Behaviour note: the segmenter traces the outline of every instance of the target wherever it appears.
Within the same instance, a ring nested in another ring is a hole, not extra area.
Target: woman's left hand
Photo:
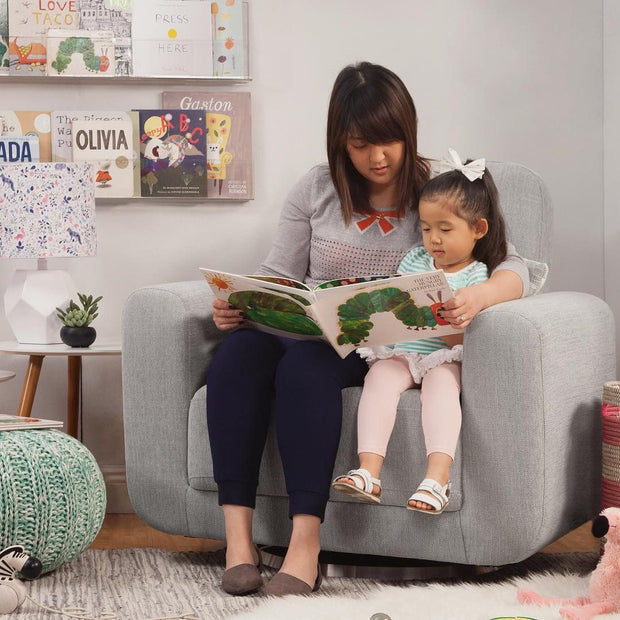
[[[444,304],[441,316],[451,324],[455,328],[463,329],[467,327],[478,313],[485,307],[483,294],[484,289],[482,284],[477,284],[459,289],[453,292],[453,297]]]

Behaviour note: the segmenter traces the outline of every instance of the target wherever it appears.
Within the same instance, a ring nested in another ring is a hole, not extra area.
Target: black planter
[[[96,339],[96,332],[95,328],[89,326],[81,327],[76,327],[62,326],[60,332],[61,339],[67,346],[78,348],[85,348],[90,346]]]

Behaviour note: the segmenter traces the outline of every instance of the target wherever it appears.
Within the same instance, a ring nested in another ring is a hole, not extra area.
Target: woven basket
[[[602,420],[602,432],[603,436],[602,453],[602,509],[612,506],[620,506],[620,381],[606,382],[603,387]]]
[[[99,531],[105,514],[106,494],[102,474],[92,454],[77,440],[57,430],[31,429],[31,430],[0,431],[0,549],[13,545],[21,545],[30,553],[41,560],[44,572],[49,572],[77,556],[92,542]]]

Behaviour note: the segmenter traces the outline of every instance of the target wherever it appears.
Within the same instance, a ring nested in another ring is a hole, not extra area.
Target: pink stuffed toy
[[[604,553],[590,578],[588,589],[589,597],[582,597],[575,599],[560,599],[544,597],[530,590],[520,588],[517,593],[519,602],[523,604],[534,604],[539,606],[559,604],[569,607],[563,607],[559,610],[562,617],[572,620],[588,620],[597,615],[620,611],[620,508],[611,507],[606,509],[593,521],[592,528],[593,535],[599,538],[608,535]]]

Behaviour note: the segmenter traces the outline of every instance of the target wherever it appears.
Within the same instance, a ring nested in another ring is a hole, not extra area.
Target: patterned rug
[[[67,611],[68,617],[96,619],[143,620],[179,618],[205,620],[227,618],[311,619],[368,620],[375,614],[385,613],[393,620],[400,618],[453,618],[484,620],[501,616],[514,617],[518,614],[538,620],[559,617],[556,610],[516,607],[516,587],[524,584],[547,595],[574,597],[585,594],[589,575],[598,560],[598,553],[538,554],[519,564],[505,567],[491,573],[464,581],[448,580],[431,582],[411,581],[396,583],[374,581],[369,579],[329,577],[324,579],[320,592],[307,598],[270,599],[259,594],[235,598],[224,593],[219,586],[224,563],[224,550],[211,553],[183,552],[167,552],[156,549],[120,549],[116,550],[87,550],[76,559],[53,572],[27,584],[28,598],[11,616],[11,620],[40,620],[58,617],[51,610],[78,608],[84,611]],[[275,572],[271,569],[266,569],[266,578]],[[45,605],[48,609],[39,608],[33,601]],[[469,598],[473,607],[466,610]]]

